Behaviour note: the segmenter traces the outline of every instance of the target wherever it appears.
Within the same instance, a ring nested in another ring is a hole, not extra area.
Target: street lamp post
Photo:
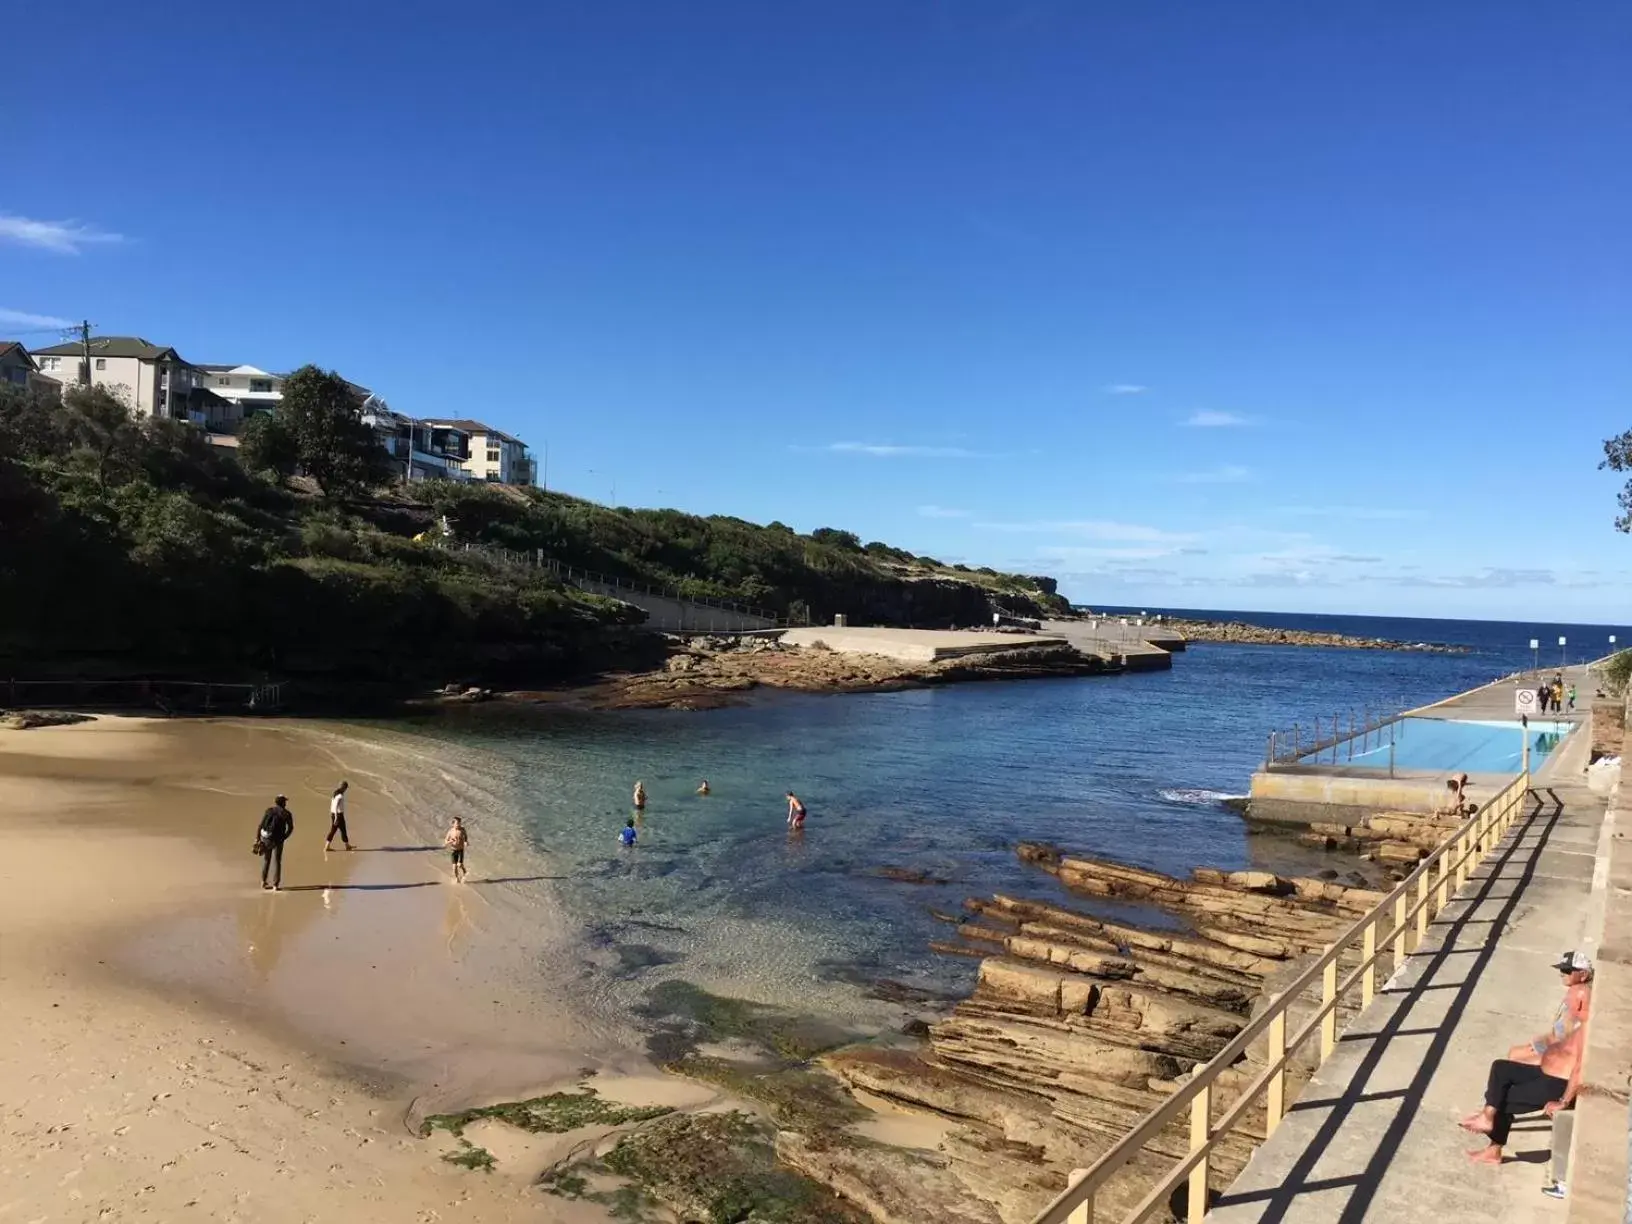
[[[1558,644],[1561,651],[1561,667],[1567,665],[1567,641],[1566,637],[1561,635],[1558,639]]]
[[[1533,654],[1533,671],[1539,672],[1539,639],[1531,638],[1529,644]]]

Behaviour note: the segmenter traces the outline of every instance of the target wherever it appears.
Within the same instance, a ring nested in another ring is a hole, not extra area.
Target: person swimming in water
[[[806,808],[802,801],[791,790],[785,793],[788,801],[787,823],[789,830],[802,830],[807,813]]]
[[[635,846],[638,835],[635,819],[631,816],[627,821],[625,827],[620,831],[619,839],[623,847],[628,848]]]
[[[641,810],[645,808],[647,795],[643,781],[637,781],[634,787],[632,799],[633,805],[637,810]]]
[[[710,784],[706,778],[701,780],[701,782],[695,792],[699,796],[708,796],[711,792]]]

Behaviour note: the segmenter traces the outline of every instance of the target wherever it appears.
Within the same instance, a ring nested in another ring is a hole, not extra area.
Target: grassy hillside
[[[514,549],[538,549],[564,563],[656,585],[673,586],[690,596],[728,599],[772,609],[780,616],[821,622],[842,611],[859,623],[974,624],[988,619],[993,604],[1027,616],[1068,609],[1052,580],[949,565],[878,542],[863,544],[855,534],[826,527],[802,535],[777,522],[762,526],[728,516],[697,516],[676,511],[614,508],[540,490],[444,484],[421,494],[439,514],[445,514],[457,537]]]
[[[438,483],[330,499],[245,470],[234,454],[211,446],[191,427],[165,421],[132,422],[118,402],[101,391],[69,391],[65,404],[7,387],[0,395],[0,674],[33,675],[52,669],[127,671],[208,676],[299,675],[411,684],[455,679],[524,684],[567,677],[651,654],[635,609],[561,585],[547,573],[413,540],[445,514],[456,540],[544,552],[562,563],[821,620],[840,610],[874,623],[971,624],[989,618],[989,596],[1016,612],[1062,604],[1044,580],[956,569],[833,530],[800,535],[785,527],[659,511],[616,510],[541,491]]]

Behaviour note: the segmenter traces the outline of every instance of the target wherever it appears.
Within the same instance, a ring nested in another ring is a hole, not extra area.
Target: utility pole
[[[88,320],[83,320],[78,329],[80,334],[82,350],[82,361],[79,381],[84,386],[89,387],[92,381],[91,376],[91,362],[90,333],[91,325]]]

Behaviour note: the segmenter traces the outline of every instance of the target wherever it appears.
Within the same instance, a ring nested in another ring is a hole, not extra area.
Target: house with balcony
[[[238,406],[245,419],[257,413],[275,410],[282,398],[283,376],[269,372],[252,365],[228,365],[207,363],[198,366],[210,390],[216,395]]]
[[[154,344],[139,337],[103,336],[90,339],[88,366],[85,347],[79,340],[34,350],[30,353],[40,372],[66,386],[83,385],[105,388],[123,400],[136,418],[161,418],[189,421],[202,427],[230,428],[242,418],[241,408],[210,391],[203,370],[186,361],[174,348]]]
[[[364,406],[362,420],[375,429],[382,445],[395,464],[402,479],[409,481],[432,479],[470,480],[465,466],[470,454],[470,442],[466,432],[448,425],[419,420],[392,411],[372,397]]]
[[[464,466],[471,479],[515,485],[531,485],[535,483],[534,465],[525,443],[510,435],[478,421],[469,419],[432,419],[424,422],[428,426],[459,431],[468,439],[469,456]]]

